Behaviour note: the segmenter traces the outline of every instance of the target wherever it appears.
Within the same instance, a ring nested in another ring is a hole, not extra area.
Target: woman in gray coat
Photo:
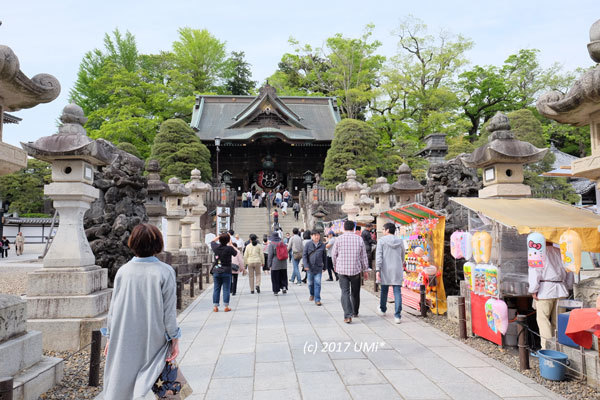
[[[154,256],[162,251],[163,241],[161,233],[154,225],[140,224],[133,229],[128,245],[136,256],[120,268],[115,276],[113,293],[107,321],[107,327],[102,330],[104,335],[108,337],[105,352],[106,359],[104,375],[104,398],[112,400],[130,400],[145,396],[151,389],[165,366],[165,362],[174,360],[179,353],[178,339],[181,335],[176,320],[176,284],[175,273],[172,267],[160,261]]]
[[[278,234],[274,232],[271,236],[269,245],[267,249],[268,259],[268,266],[271,272],[272,287],[274,295],[278,295],[280,290],[285,294],[288,288],[287,269],[287,263],[288,259],[287,252],[287,245],[284,244]],[[280,245],[282,254],[278,258],[277,251],[277,246]],[[285,252],[285,257],[283,257],[283,252]]]

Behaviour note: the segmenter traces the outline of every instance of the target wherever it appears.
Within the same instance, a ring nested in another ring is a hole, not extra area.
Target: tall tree
[[[241,52],[233,52],[230,58],[226,61],[225,70],[225,75],[226,79],[225,86],[225,90],[228,94],[237,95],[250,95],[255,88],[257,82],[251,80],[250,64],[244,60],[245,54],[242,50]]]
[[[1,199],[10,203],[9,212],[17,212],[21,214],[32,213],[42,213],[44,206],[44,198],[43,189],[44,185],[51,182],[51,169],[50,164],[36,159],[28,159],[26,167],[14,173],[0,177]]]
[[[177,65],[182,72],[189,74],[192,78],[194,88],[196,92],[203,93],[215,91],[219,83],[223,76],[226,56],[225,43],[217,39],[206,29],[201,30],[186,27],[178,29],[179,39],[173,43],[173,51]]]
[[[152,149],[151,157],[158,160],[162,168],[161,175],[165,181],[171,177],[177,176],[184,181],[189,180],[191,171],[195,168],[199,169],[204,180],[210,180],[212,176],[212,172],[210,164],[210,153],[206,146],[202,144],[200,140],[186,122],[180,119],[170,119],[161,124],[159,133],[155,137]]]

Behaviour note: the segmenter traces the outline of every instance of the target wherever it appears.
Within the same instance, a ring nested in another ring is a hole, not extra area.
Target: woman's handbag
[[[153,393],[160,399],[174,399],[172,400],[184,399],[191,395],[193,391],[187,382],[180,369],[174,362],[166,362],[163,370],[152,388]]]
[[[232,271],[238,272],[240,268],[241,267],[237,264],[233,264],[233,262],[231,266]]]

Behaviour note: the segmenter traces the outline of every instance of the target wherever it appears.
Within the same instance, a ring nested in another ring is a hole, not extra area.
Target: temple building
[[[201,140],[211,152],[211,165],[215,176],[219,175],[221,181],[237,189],[245,190],[261,188],[265,190],[280,188],[286,188],[295,194],[307,184],[317,181],[323,169],[326,155],[334,136],[335,125],[341,120],[335,97],[298,97],[278,96],[275,89],[267,84],[260,89],[258,96],[226,96],[198,95],[193,111],[191,126]]]

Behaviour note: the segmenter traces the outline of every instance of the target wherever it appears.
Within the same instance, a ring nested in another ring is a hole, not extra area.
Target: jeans
[[[221,288],[223,288],[223,302],[225,306],[229,306],[231,284],[232,282],[232,273],[215,273],[213,276],[214,285],[213,292],[213,306],[219,306],[221,293]]]
[[[301,276],[299,268],[299,264],[300,260],[295,260],[292,256],[293,272],[290,280],[293,284],[295,276],[297,278],[297,282],[300,283],[301,281]]]
[[[381,285],[380,302],[380,308],[382,312],[386,312],[387,308],[388,288],[391,286],[393,289],[395,307],[394,318],[401,318],[402,304],[401,285]]]
[[[321,300],[320,294],[321,290],[321,286],[322,274],[321,272],[317,273],[312,273],[308,270],[308,284],[310,296],[314,296],[314,302],[320,302]]]
[[[339,274],[339,282],[341,290],[341,301],[344,314],[344,318],[349,318],[358,315],[360,303],[361,275],[358,274],[351,276]]]

